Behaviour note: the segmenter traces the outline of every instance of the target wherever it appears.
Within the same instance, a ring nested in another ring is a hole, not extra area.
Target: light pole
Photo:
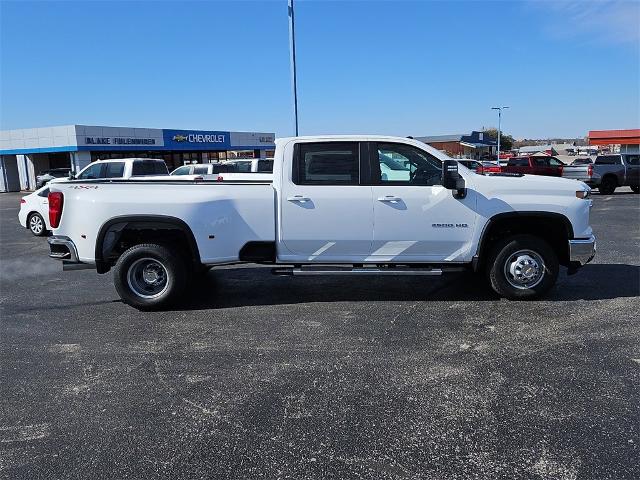
[[[500,149],[501,129],[501,114],[503,109],[507,109],[510,107],[508,106],[503,106],[499,107],[491,107],[491,109],[499,111],[498,112],[498,121],[497,142],[497,161],[499,162]]]
[[[298,136],[298,110],[297,87],[296,60],[295,35],[294,10],[294,0],[288,0],[289,31],[290,49],[290,60],[292,83],[294,106],[295,132],[295,136]]]

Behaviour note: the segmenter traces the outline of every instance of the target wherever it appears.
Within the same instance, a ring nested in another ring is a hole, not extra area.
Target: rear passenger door
[[[343,141],[327,142],[299,142],[287,148],[293,148],[291,168],[283,170],[279,199],[278,254],[280,259],[303,262],[339,262],[345,263],[363,261],[370,254],[373,231],[373,219],[371,186],[361,185],[362,162],[367,162],[366,143]]]

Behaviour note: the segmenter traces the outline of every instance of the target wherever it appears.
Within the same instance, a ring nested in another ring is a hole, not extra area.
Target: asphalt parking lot
[[[597,259],[572,278],[563,274],[547,299],[529,302],[500,301],[476,277],[465,274],[440,278],[273,278],[268,269],[251,267],[216,269],[191,292],[182,310],[143,314],[119,302],[109,274],[99,275],[92,271],[62,272],[59,263],[48,259],[46,239],[33,237],[17,224],[18,194],[0,194],[0,477],[9,479],[124,478],[256,478],[593,479],[640,479],[640,197],[623,188],[611,197],[595,195],[591,221],[598,239]]]

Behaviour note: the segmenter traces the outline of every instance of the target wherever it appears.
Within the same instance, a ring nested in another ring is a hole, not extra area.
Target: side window
[[[550,165],[553,166],[557,167],[565,165],[561,162],[561,161],[553,157],[552,157],[548,159]]]
[[[208,166],[204,165],[199,165],[194,167],[193,174],[199,174],[197,175],[207,174],[208,172]]]
[[[630,155],[626,157],[626,162],[628,165],[635,166],[640,165],[640,155]]]
[[[168,173],[167,170],[166,165],[162,162],[144,160],[142,161],[134,161],[132,171],[132,176],[164,175]]]
[[[101,171],[104,164],[94,164],[86,168],[77,178],[80,179],[94,179],[101,178]]]
[[[261,173],[271,173],[273,172],[273,168],[274,162],[273,160],[259,160],[258,162],[257,171]]]
[[[176,175],[180,176],[185,175],[189,175],[190,167],[188,166],[181,166],[172,172],[172,175]]]
[[[236,161],[235,164],[237,171],[237,172],[244,173],[250,173],[251,171],[251,161]]]
[[[441,184],[441,161],[425,152],[410,145],[390,143],[378,143],[373,152],[377,152],[379,173],[375,172],[375,164],[373,176],[378,178],[380,184],[386,184],[431,186]]]
[[[105,168],[104,177],[107,178],[122,178],[124,175],[124,170],[125,166],[124,162],[110,162],[105,164]]]
[[[359,185],[359,146],[357,142],[323,142],[321,143],[300,143],[295,146],[293,169],[293,182],[299,185]]]
[[[549,162],[548,159],[540,158],[536,158],[532,159],[534,167],[535,166],[540,167],[544,167],[549,166]]]
[[[37,195],[41,197],[48,197],[48,195],[50,190],[49,188],[45,188],[45,189],[38,193]]]

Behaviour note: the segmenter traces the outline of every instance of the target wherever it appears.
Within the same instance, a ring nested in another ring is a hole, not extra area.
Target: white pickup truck
[[[542,294],[554,285],[561,264],[571,273],[594,258],[596,241],[589,223],[590,189],[581,182],[558,178],[512,174],[478,175],[433,148],[410,138],[371,136],[324,136],[277,139],[272,181],[243,182],[136,180],[75,180],[51,185],[49,212],[53,235],[49,240],[51,257],[63,260],[64,269],[95,268],[99,274],[114,269],[114,284],[123,301],[139,309],[158,309],[177,301],[191,278],[216,265],[244,262],[274,265],[273,273],[288,275],[436,275],[452,271],[471,270],[485,273],[495,292],[510,299],[528,299]]]

